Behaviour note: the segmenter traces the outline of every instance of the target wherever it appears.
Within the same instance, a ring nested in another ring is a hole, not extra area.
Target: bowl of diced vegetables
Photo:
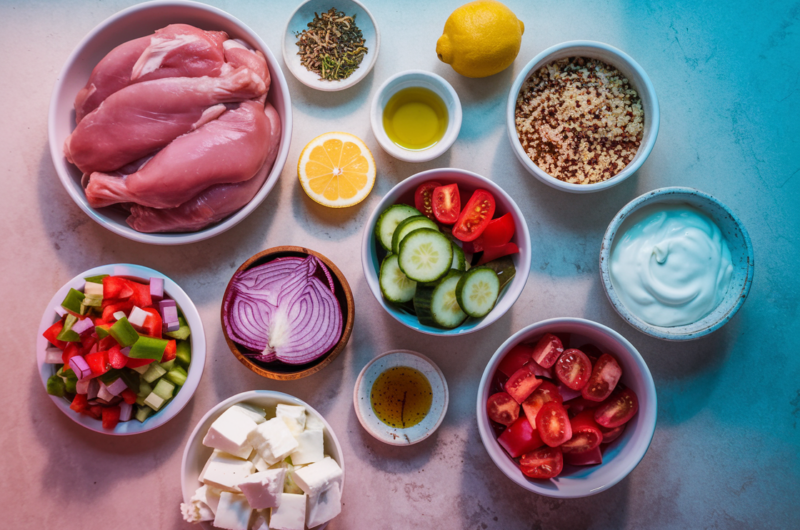
[[[367,222],[362,241],[362,266],[370,289],[383,308],[398,321],[415,330],[432,335],[452,335],[469,333],[487,327],[506,313],[519,297],[526,283],[531,262],[530,234],[522,213],[512,198],[495,183],[484,177],[462,169],[444,168],[418,173],[397,184],[382,200]]]
[[[185,292],[172,280],[150,268],[128,264],[114,264],[93,268],[75,277],[59,289],[49,303],[42,318],[37,339],[37,361],[42,382],[56,405],[74,421],[94,431],[116,435],[138,434],[159,427],[178,414],[191,398],[198,385],[204,367],[206,348],[203,327],[198,311]]]
[[[181,466],[183,502],[180,510],[186,522],[201,523],[205,527],[245,530],[264,530],[268,528],[322,529],[341,512],[344,481],[344,455],[335,433],[321,414],[300,399],[284,393],[264,390],[254,390],[235,395],[215,406],[198,422],[185,447]]]

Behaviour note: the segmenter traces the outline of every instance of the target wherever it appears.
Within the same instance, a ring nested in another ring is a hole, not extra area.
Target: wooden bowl
[[[249,350],[231,339],[228,335],[224,321],[223,307],[220,314],[223,332],[227,343],[231,351],[242,364],[252,371],[264,377],[277,380],[294,380],[306,377],[319,371],[333,361],[345,347],[351,335],[354,321],[354,302],[351,289],[343,273],[326,257],[310,249],[294,246],[281,246],[265,250],[253,256],[247,260],[239,267],[234,275],[277,258],[286,257],[305,257],[312,255],[322,261],[329,269],[333,277],[335,295],[342,309],[343,315],[343,329],[341,338],[331,350],[312,362],[300,365],[291,365],[277,361],[268,363],[252,360],[243,353]],[[227,299],[231,286],[230,280],[224,294],[223,300]]]

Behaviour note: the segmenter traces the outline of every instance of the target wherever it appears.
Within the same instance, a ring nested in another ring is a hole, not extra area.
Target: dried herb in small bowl
[[[315,18],[307,25],[308,29],[295,34],[298,38],[297,43],[302,64],[310,71],[317,73],[321,79],[332,81],[345,79],[351,75],[359,66],[368,51],[361,31],[356,25],[355,21],[356,15],[349,16],[333,7],[320,15],[315,12]]]

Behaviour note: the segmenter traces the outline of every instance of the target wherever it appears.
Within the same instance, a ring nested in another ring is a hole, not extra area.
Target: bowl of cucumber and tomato
[[[488,326],[500,318],[517,300],[526,283],[531,262],[531,249],[529,232],[522,213],[511,197],[497,185],[484,177],[462,169],[442,168],[416,174],[399,183],[384,197],[367,222],[362,240],[362,266],[371,291],[383,308],[394,318],[410,328],[430,335],[453,335],[473,332]]]
[[[206,346],[202,324],[198,311],[185,292],[173,281],[155,270],[136,265],[116,264],[96,267],[76,276],[57,291],[45,309],[37,338],[37,363],[43,385],[55,404],[72,420],[94,431],[115,435],[127,435],[146,432],[162,425],[178,414],[191,398],[198,385],[204,367]]]

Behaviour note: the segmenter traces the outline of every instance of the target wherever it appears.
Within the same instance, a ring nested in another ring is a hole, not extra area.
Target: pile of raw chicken
[[[262,186],[276,157],[280,142],[281,122],[276,110],[265,101],[271,78],[264,56],[222,32],[201,30],[190,25],[176,24],[157,30],[155,34],[130,41],[115,48],[99,62],[75,101],[77,127],[66,140],[64,150],[67,159],[83,172],[82,181],[89,204],[96,209],[118,204],[129,211],[128,225],[140,232],[185,232],[199,230],[232,214],[250,201]]]

